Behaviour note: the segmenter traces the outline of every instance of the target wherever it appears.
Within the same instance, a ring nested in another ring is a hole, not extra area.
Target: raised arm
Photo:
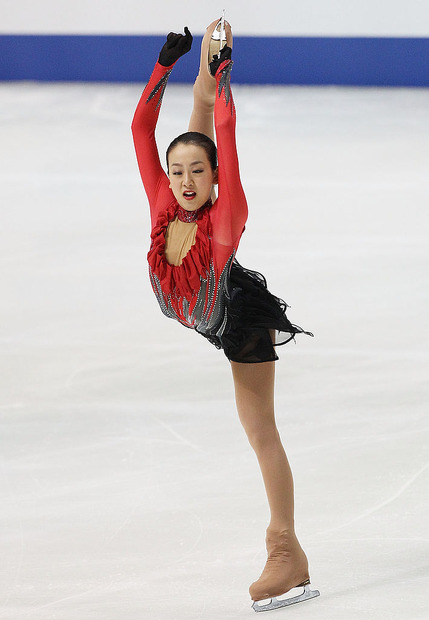
[[[168,178],[161,165],[155,138],[155,130],[165,89],[171,72],[176,61],[191,48],[192,36],[189,30],[185,27],[185,35],[170,33],[159,55],[159,59],[145,88],[136,109],[132,123],[132,132],[140,173],[150,205],[152,226],[155,224],[159,210],[171,196]]]
[[[236,117],[234,103],[230,86],[230,75],[232,67],[232,61],[228,58],[221,62],[216,72],[217,88],[215,106],[215,128],[217,140],[219,173],[218,174],[218,199],[213,208],[212,218],[213,224],[213,233],[215,241],[223,245],[237,245],[244,228],[248,212],[246,198],[241,184],[235,134]]]
[[[150,79],[141,97],[135,112],[132,124],[132,132],[140,174],[142,179],[149,202],[153,226],[157,216],[157,206],[161,201],[163,192],[168,188],[168,179],[161,165],[155,138],[155,129],[158,118],[163,95],[172,67],[163,67],[157,62]]]

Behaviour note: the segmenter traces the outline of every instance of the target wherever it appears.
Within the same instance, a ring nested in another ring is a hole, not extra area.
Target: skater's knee
[[[273,450],[276,445],[280,444],[280,439],[278,431],[275,424],[255,424],[245,429],[249,443],[257,454],[262,453],[268,450]]]

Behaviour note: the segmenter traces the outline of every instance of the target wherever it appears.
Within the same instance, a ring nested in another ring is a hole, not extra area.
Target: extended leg
[[[251,364],[231,363],[235,389],[236,403],[240,419],[251,445],[256,453],[263,477],[271,514],[271,518],[266,537],[268,559],[262,575],[250,588],[251,598],[255,601],[278,596],[299,585],[306,583],[309,579],[307,558],[296,537],[294,526],[294,493],[292,473],[276,426],[274,410],[274,394],[275,362]]]
[[[210,74],[208,64],[211,59],[209,59],[209,51],[211,36],[219,20],[215,20],[207,27],[206,32],[202,40],[199,72],[193,87],[194,103],[189,125],[189,131],[196,131],[204,134],[214,140],[214,125],[213,120],[216,84],[215,78]],[[225,21],[226,38],[228,47],[232,47],[232,34],[230,25]]]

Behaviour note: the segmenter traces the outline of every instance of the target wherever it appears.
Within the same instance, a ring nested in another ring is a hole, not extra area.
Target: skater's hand
[[[186,26],[184,29],[185,34],[184,35],[171,32],[167,35],[167,40],[161,50],[159,57],[159,63],[163,66],[170,66],[176,62],[179,58],[191,49],[193,38],[188,28]]]
[[[218,56],[217,55],[213,57],[213,61],[209,64],[211,76],[215,76],[217,71],[219,67],[225,60],[231,60],[232,49],[228,46],[224,46]]]

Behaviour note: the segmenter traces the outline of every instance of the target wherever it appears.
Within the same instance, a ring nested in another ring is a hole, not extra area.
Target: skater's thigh
[[[246,429],[251,431],[262,427],[260,426],[271,427],[275,426],[274,413],[274,394],[275,362],[266,362],[250,364],[235,362],[231,361],[231,365],[234,382],[237,409],[241,420]]]

